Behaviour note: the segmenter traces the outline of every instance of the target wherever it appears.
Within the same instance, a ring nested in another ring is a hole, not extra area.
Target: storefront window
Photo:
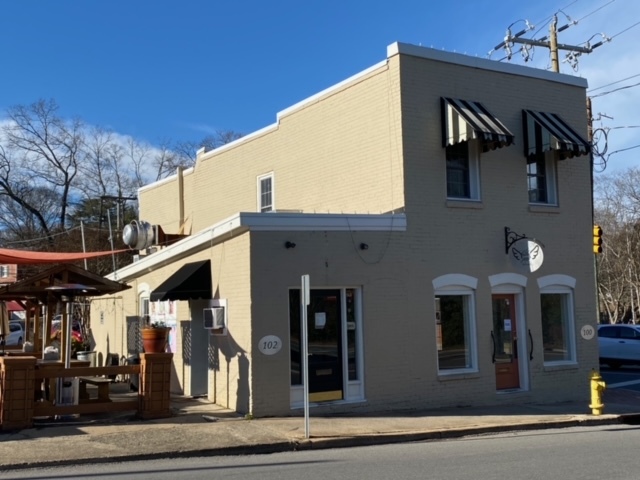
[[[442,371],[464,369],[468,369],[473,367],[471,351],[471,317],[470,310],[471,294],[458,294],[454,295],[436,295],[436,339],[438,355],[438,369]]]
[[[571,313],[570,293],[541,293],[541,309],[543,340],[544,358],[545,363],[573,361],[575,356],[573,350],[573,339],[570,333],[573,322]]]

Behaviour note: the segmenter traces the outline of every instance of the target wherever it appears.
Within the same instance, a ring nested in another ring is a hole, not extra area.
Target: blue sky
[[[54,98],[64,114],[155,144],[163,140],[198,140],[215,130],[232,130],[246,134],[276,122],[276,113],[386,58],[386,46],[398,41],[483,57],[502,40],[510,24],[514,33],[523,28],[525,19],[540,29],[526,37],[546,35],[550,16],[558,12],[559,26],[567,23],[566,15],[580,22],[558,35],[561,43],[578,45],[595,35],[592,42],[600,40],[600,33],[616,37],[589,55],[581,55],[577,72],[566,63],[561,64],[562,73],[587,77],[592,89],[631,77],[628,81],[594,91],[599,93],[640,82],[640,51],[640,3],[636,0],[582,0],[519,2],[476,0],[374,2],[370,0],[273,0],[269,2],[254,0],[173,0],[51,1],[22,0],[3,3],[0,9],[0,43],[2,47],[0,85],[0,114],[9,106]],[[601,125],[609,127],[640,125],[635,111],[640,100],[640,86],[594,98],[594,110],[615,118]],[[609,133],[609,152],[640,144],[640,129],[616,128]],[[639,165],[640,148],[610,156],[608,169]],[[536,47],[531,67],[549,68],[548,50]],[[504,57],[504,51],[496,51],[491,58],[498,60]],[[519,53],[511,62],[523,64]]]

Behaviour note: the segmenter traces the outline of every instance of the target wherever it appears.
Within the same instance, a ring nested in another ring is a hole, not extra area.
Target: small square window
[[[479,166],[477,142],[473,141],[467,141],[452,145],[446,146],[446,164],[447,198],[454,199],[480,200],[479,177]]]

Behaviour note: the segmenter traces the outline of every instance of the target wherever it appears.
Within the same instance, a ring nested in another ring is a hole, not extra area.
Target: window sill
[[[478,200],[459,200],[447,199],[446,206],[450,208],[458,208],[479,209],[483,209],[483,203]]]
[[[480,378],[480,373],[475,370],[470,370],[466,372],[460,371],[449,373],[438,372],[437,381],[445,381],[464,380],[471,379]]]
[[[529,204],[529,212],[536,213],[548,213],[557,214],[562,213],[558,205],[554,205]]]
[[[571,361],[572,362],[553,364],[544,364],[543,371],[548,372],[558,371],[565,370],[576,370],[580,367],[577,362]]]

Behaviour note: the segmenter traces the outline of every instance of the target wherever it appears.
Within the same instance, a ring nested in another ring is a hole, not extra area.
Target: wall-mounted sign
[[[315,329],[324,329],[324,328],[326,324],[326,313],[324,312],[317,312],[314,317],[315,321]]]
[[[512,261],[521,268],[525,268],[528,272],[534,272],[542,266],[544,259],[544,255],[542,245],[533,239],[523,238],[516,241],[511,245],[510,250]]]
[[[512,326],[511,319],[504,319],[504,331],[507,332],[511,332],[512,330]]]
[[[261,353],[265,355],[273,355],[279,352],[282,346],[282,341],[278,336],[272,335],[268,335],[263,337],[259,341],[258,348]]]
[[[589,325],[584,325],[581,329],[581,334],[582,338],[586,340],[590,340],[594,338],[595,334],[595,329],[593,326]]]

